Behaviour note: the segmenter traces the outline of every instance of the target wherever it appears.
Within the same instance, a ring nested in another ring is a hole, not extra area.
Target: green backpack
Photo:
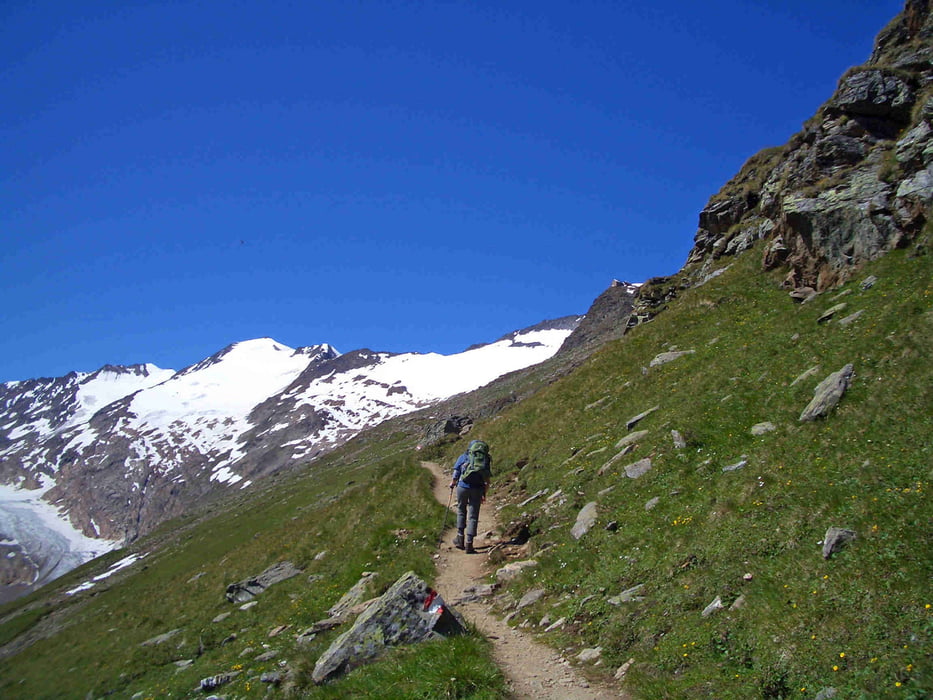
[[[472,486],[484,486],[490,481],[492,476],[491,469],[491,460],[487,443],[479,440],[474,440],[470,445],[467,452],[468,458],[463,468],[461,475],[461,481]]]

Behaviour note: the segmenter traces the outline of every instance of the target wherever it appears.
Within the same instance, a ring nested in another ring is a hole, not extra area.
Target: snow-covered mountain
[[[217,489],[244,488],[268,474],[305,463],[379,422],[479,387],[504,374],[542,362],[554,354],[581,319],[568,317],[520,331],[454,355],[356,351],[342,355],[328,344],[293,349],[268,338],[239,342],[196,364],[177,372],[148,365],[125,367],[106,366],[95,372],[0,384],[0,585],[28,588],[46,582],[90,558],[138,537]]]

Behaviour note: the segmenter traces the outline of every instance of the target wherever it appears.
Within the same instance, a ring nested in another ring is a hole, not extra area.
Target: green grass
[[[930,259],[894,252],[855,278],[836,301],[837,290],[802,306],[794,305],[772,277],[757,272],[757,254],[741,256],[726,274],[685,294],[663,314],[603,351],[574,374],[474,431],[493,446],[499,473],[497,486],[516,502],[543,488],[565,493],[546,507],[539,498],[527,507],[541,564],[512,587],[516,596],[531,587],[545,587],[550,595],[515,621],[565,616],[572,622],[550,641],[570,651],[599,644],[611,670],[634,657],[627,687],[640,697],[805,697],[831,685],[846,697],[921,697],[933,692],[931,662],[933,622],[930,486],[933,476],[933,267]],[[797,420],[819,380],[851,361],[857,378],[837,410],[826,420],[803,424]],[[661,407],[635,428],[650,431],[637,450],[600,475],[631,417],[656,405]],[[829,561],[822,560],[820,542],[829,525],[856,529],[858,540]],[[591,499],[599,503],[600,523],[578,543],[568,535],[578,510]],[[849,325],[816,323],[823,311],[842,300],[849,304],[842,317],[864,308],[863,316]],[[647,369],[651,358],[672,346],[695,352],[668,365]],[[653,470],[635,481],[626,477],[622,467],[646,456],[652,459]],[[607,599],[641,583],[645,600],[614,606]],[[718,595],[728,608],[741,594],[746,606],[702,617],[701,611]],[[775,432],[753,438],[750,426],[768,420],[778,425]],[[674,428],[686,436],[687,450],[675,450],[670,434]],[[791,386],[795,378],[816,364],[822,368],[813,378]],[[871,272],[880,280],[865,292],[857,283]],[[744,456],[749,466],[730,473],[721,470]],[[610,519],[620,523],[615,533],[602,528]],[[506,520],[521,515],[514,508],[503,513]],[[656,508],[644,509],[657,496]]]
[[[920,698],[932,695],[933,621],[930,490],[933,472],[933,258],[896,251],[869,266],[844,287],[797,306],[760,267],[755,249],[735,259],[730,270],[701,287],[685,291],[662,314],[601,350],[574,371],[475,427],[469,436],[417,453],[413,448],[430,417],[408,418],[371,432],[291,478],[281,478],[166,526],[136,547],[151,554],[136,566],[73,598],[60,595],[126,554],[117,552],[0,611],[0,640],[8,641],[55,626],[57,632],[0,663],[0,697],[199,697],[198,680],[230,669],[243,672],[218,692],[230,698],[264,697],[269,689],[257,679],[284,659],[295,672],[295,694],[308,697],[505,698],[505,681],[492,664],[486,643],[475,635],[398,650],[328,686],[313,687],[308,674],[339,629],[298,648],[293,636],[314,622],[367,570],[378,571],[372,594],[380,593],[407,569],[433,578],[432,554],[444,510],[432,499],[429,474],[416,463],[420,456],[451,462],[469,438],[482,437],[493,447],[496,490],[513,504],[543,488],[563,495],[504,509],[501,519],[532,519],[531,553],[540,563],[508,587],[512,596],[542,586],[548,595],[513,619],[514,624],[567,617],[567,625],[543,638],[569,655],[585,647],[602,646],[604,664],[587,672],[606,675],[633,658],[624,686],[637,698],[807,698],[830,686],[847,698]],[[285,558],[305,568],[305,574],[273,587],[246,613],[224,601],[224,587]],[[857,374],[847,395],[829,418],[804,425],[797,420],[820,379],[851,362]],[[658,405],[636,428],[649,432],[632,453],[604,470],[631,416]],[[829,526],[852,528],[858,539],[828,561],[822,558],[820,542]],[[599,523],[578,542],[568,533],[581,506],[598,502]],[[694,352],[666,365],[649,368],[652,357],[673,347]],[[649,456],[653,469],[633,481],[623,466]],[[610,598],[639,584],[643,599],[614,606]],[[182,632],[164,645],[144,647],[139,643],[175,628]],[[842,301],[849,305],[834,321],[816,323],[824,310]],[[775,423],[776,431],[755,438],[749,429],[763,420]],[[280,653],[274,661],[255,662],[265,643]],[[726,607],[703,618],[702,611],[718,596]],[[688,446],[677,451],[670,436],[676,428]],[[867,291],[857,284],[870,273],[879,281]],[[860,309],[865,314],[847,326],[837,321]],[[820,371],[795,385],[794,380],[815,365]],[[174,662],[193,658],[193,667],[179,671]],[[282,624],[290,627],[274,639],[268,633]],[[211,622],[221,611],[234,613],[221,623]],[[723,473],[743,457],[747,467]]]
[[[157,540],[163,545],[125,575],[72,598],[66,596],[51,606],[64,611],[61,630],[0,664],[0,694],[4,697],[81,697],[90,696],[197,697],[200,679],[236,669],[242,673],[218,691],[229,697],[264,697],[269,687],[259,681],[262,672],[278,670],[280,660],[299,670],[295,679],[296,692],[314,697],[342,695],[343,682],[322,690],[310,687],[309,675],[316,659],[342,630],[327,632],[299,648],[295,635],[327,615],[326,611],[368,570],[377,572],[371,593],[377,596],[408,569],[432,581],[434,549],[443,511],[430,494],[430,476],[409,454],[366,462],[321,461],[307,475],[283,481],[263,493],[240,497],[202,522],[169,524],[137,547],[144,552]],[[444,688],[450,698],[501,697],[503,680],[489,660],[487,650],[476,638],[468,638],[397,651],[389,660],[356,670],[346,682],[348,688],[380,687],[390,675],[404,697],[435,697],[436,673],[417,673],[418,669],[445,661]],[[273,586],[259,597],[257,606],[245,612],[224,599],[226,586],[286,559],[305,569],[302,575]],[[36,624],[48,607],[27,609],[22,614],[3,617],[0,633],[7,640]],[[72,572],[54,587],[63,592],[108,566],[105,560]],[[142,642],[174,629],[182,630],[161,645],[140,646]],[[253,661],[269,647],[280,653],[273,661]],[[283,624],[289,629],[271,639],[268,633]],[[175,661],[194,660],[189,668],[180,670]],[[233,613],[220,623],[211,621],[223,612]]]

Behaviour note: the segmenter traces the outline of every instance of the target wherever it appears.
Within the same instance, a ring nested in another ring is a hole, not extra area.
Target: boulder
[[[856,539],[857,533],[852,530],[843,528],[829,527],[824,538],[822,553],[823,559],[829,559],[832,555],[840,550],[850,542]]]
[[[466,631],[465,623],[458,613],[445,604],[441,596],[411,570],[398,579],[378,600],[359,616],[351,629],[339,636],[317,661],[311,679],[317,684],[323,683],[379,657],[387,647],[420,642],[460,634]]]
[[[248,603],[272,585],[293,577],[301,573],[290,561],[282,561],[268,568],[259,575],[228,585],[226,592],[226,599],[232,603]]]
[[[589,530],[595,523],[597,516],[597,506],[596,502],[590,502],[583,507],[579,513],[576,521],[571,530],[571,535],[574,539],[578,540],[589,531]]]
[[[826,416],[835,408],[847,390],[855,369],[851,363],[846,365],[840,370],[827,376],[815,389],[813,398],[799,417],[800,422],[813,421]]]

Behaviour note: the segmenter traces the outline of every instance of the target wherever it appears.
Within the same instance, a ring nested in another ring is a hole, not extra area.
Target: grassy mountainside
[[[289,477],[280,477],[174,522],[133,545],[140,561],[102,578],[127,552],[113,553],[0,610],[0,697],[203,697],[198,681],[222,673],[236,674],[218,692],[229,697],[505,698],[505,681],[492,665],[486,641],[474,636],[399,650],[329,686],[311,687],[308,673],[340,629],[299,641],[295,637],[318,620],[367,571],[376,572],[369,593],[378,594],[409,568],[431,581],[436,540],[444,515],[417,460],[428,457],[450,463],[473,436],[490,442],[496,461],[495,487],[509,503],[502,517],[528,525],[528,555],[539,563],[511,583],[497,602],[502,612],[532,587],[546,595],[511,619],[570,655],[584,648],[601,647],[602,663],[588,671],[609,678],[623,663],[629,668],[619,683],[636,698],[806,698],[835,687],[842,698],[933,697],[933,511],[929,503],[933,466],[933,232],[926,175],[929,131],[917,131],[900,154],[911,169],[910,204],[910,232],[896,248],[844,278],[848,281],[799,304],[787,294],[786,268],[760,266],[776,243],[758,221],[761,191],[792,148],[765,151],[731,182],[706,210],[707,233],[685,271],[645,286],[636,314],[643,322],[591,355],[562,356],[435,409],[388,422]],[[271,588],[247,611],[224,600],[225,587],[288,559],[304,572]],[[851,363],[853,382],[834,412],[812,423],[798,420],[821,379]],[[860,199],[861,185],[877,183],[877,148],[846,199],[846,219],[826,219],[831,242],[852,232],[851,217],[892,212]],[[418,452],[418,442],[445,411],[473,416],[473,432]],[[929,2],[908,2],[903,25],[910,56],[928,56],[928,36],[910,34],[929,25]],[[851,120],[833,118],[811,141],[855,146]],[[856,539],[827,559],[822,556],[823,537],[831,526],[853,531]],[[595,502],[597,524],[577,539],[570,534],[578,512]],[[833,200],[840,182],[829,181],[806,197]],[[545,616],[566,621],[545,634],[540,622]],[[810,181],[779,178],[782,193]],[[838,202],[826,201],[812,211],[831,212]],[[794,221],[809,222],[798,205]],[[277,672],[279,684],[261,680]]]
[[[488,658],[483,640],[470,637],[398,651],[385,661],[359,670],[337,687],[307,688],[313,663],[341,630],[325,631],[306,643],[296,641],[297,634],[330,615],[325,612],[367,571],[377,572],[368,591],[377,595],[409,569],[430,580],[442,511],[431,494],[429,474],[418,465],[411,441],[401,445],[397,434],[369,439],[363,459],[345,451],[317,464],[312,472],[267,486],[263,493],[250,493],[187,520],[171,522],[135,547],[146,558],[74,595],[64,593],[102,573],[128,552],[118,552],[78,569],[35,594],[0,610],[0,696],[7,698],[88,697],[202,697],[200,679],[237,671],[237,677],[218,691],[229,697],[264,697],[271,685],[260,681],[261,674],[280,672],[282,695],[288,689],[305,697],[433,697],[438,688],[460,698],[501,696],[503,680]],[[305,570],[303,574],[268,588],[246,612],[225,600],[226,585],[255,575],[284,559]],[[168,633],[166,641],[151,641]],[[387,696],[379,689],[394,688]]]
[[[516,598],[529,588],[546,587],[549,595],[515,620],[536,623],[545,614],[571,621],[550,640],[565,650],[601,646],[609,669],[635,659],[624,683],[639,697],[806,697],[825,687],[837,687],[844,697],[928,697],[932,692],[933,623],[930,484],[933,479],[933,263],[898,250],[870,266],[845,287],[795,306],[774,277],[758,272],[760,257],[752,251],[706,285],[687,291],[660,316],[603,350],[575,373],[478,429],[497,451],[499,484],[516,504],[543,489],[547,494],[506,515],[530,523],[539,566],[510,589]],[[798,418],[820,380],[849,363],[855,366],[855,380],[835,412],[824,420],[802,424]],[[858,539],[826,561],[821,554],[821,540],[830,526],[854,529]],[[592,500],[598,504],[598,525],[576,542],[569,533],[580,508]],[[622,437],[644,430],[635,450],[606,468]],[[693,352],[667,364],[650,367],[653,357],[672,348]],[[652,468],[639,478],[628,478],[624,467],[648,457]],[[639,584],[638,601],[622,603],[610,599]],[[754,437],[750,428],[768,420],[776,430]],[[658,408],[629,431],[627,421],[654,406]],[[725,608],[703,617],[702,612],[718,596]],[[818,321],[828,308],[846,303],[831,321]],[[687,447],[676,449],[670,431],[681,432]],[[879,279],[869,290],[858,284],[871,273]],[[812,367],[821,368],[806,379],[794,381]],[[859,310],[854,321],[839,323]]]
[[[754,248],[706,285],[685,292],[661,315],[607,346],[572,373],[475,428],[496,451],[497,489],[516,505],[540,490],[548,491],[522,509],[508,508],[504,517],[530,521],[530,554],[540,565],[509,586],[514,598],[533,587],[547,589],[545,598],[513,619],[514,625],[567,617],[567,624],[545,638],[568,653],[601,645],[605,664],[592,672],[610,674],[626,660],[635,659],[623,683],[636,697],[813,697],[821,688],[836,687],[843,697],[926,697],[932,692],[933,631],[930,485],[933,424],[933,259],[897,251],[874,263],[843,288],[799,306],[778,288],[777,279],[760,273]],[[72,597],[62,593],[102,572],[125,552],[81,568],[49,588],[0,611],[0,692],[5,697],[198,697],[198,680],[223,672],[241,671],[221,692],[228,697],[286,696],[288,687],[308,697],[504,697],[504,682],[489,663],[485,641],[472,637],[400,650],[326,688],[310,687],[307,673],[339,630],[326,631],[302,646],[294,636],[316,622],[366,570],[377,571],[371,592],[378,593],[409,568],[431,579],[431,557],[443,512],[431,499],[428,476],[417,464],[416,434],[385,426],[296,476],[164,528],[139,545],[146,558]],[[246,612],[224,600],[224,587],[286,559],[305,569],[304,574],[272,587]],[[853,384],[833,414],[812,424],[797,421],[819,380],[850,362],[856,367]],[[853,529],[858,539],[826,561],[819,542],[830,525]],[[592,500],[598,504],[598,524],[577,541],[569,534],[578,510]],[[645,430],[632,452],[605,469],[621,437]],[[652,368],[652,358],[673,348],[694,352]],[[647,457],[652,468],[636,479],[627,477],[624,467]],[[467,438],[435,449],[432,456],[451,460]],[[258,679],[273,670],[285,676],[278,690]],[[777,429],[755,437],[749,429],[766,420]],[[628,419],[657,405],[658,409],[628,430]],[[829,307],[848,305],[830,321],[817,321]],[[619,602],[617,595],[639,584],[635,601]],[[717,596],[725,607],[705,617],[701,613]],[[687,447],[675,448],[670,430],[681,432]],[[872,273],[879,279],[867,290],[858,283]],[[166,643],[142,644],[177,629]],[[815,365],[820,371],[794,382]]]

